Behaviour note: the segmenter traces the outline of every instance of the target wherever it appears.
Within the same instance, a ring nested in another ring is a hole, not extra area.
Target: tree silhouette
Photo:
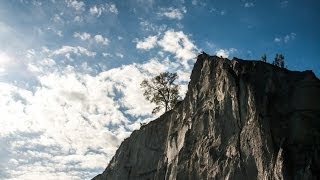
[[[261,61],[266,62],[267,62],[267,58],[266,54],[263,54],[261,58]]]
[[[142,81],[140,85],[144,92],[143,96],[144,95],[146,99],[152,103],[155,103],[157,106],[153,109],[152,113],[154,114],[158,112],[163,108],[165,108],[165,112],[173,108],[174,106],[177,102],[180,97],[179,97],[178,93],[179,85],[175,84],[174,81],[178,78],[177,73],[174,73],[164,72],[157,76],[156,76],[149,80],[146,79]]]
[[[274,60],[272,64],[279,67],[284,68],[285,67],[284,56],[281,54],[279,54],[277,53]]]

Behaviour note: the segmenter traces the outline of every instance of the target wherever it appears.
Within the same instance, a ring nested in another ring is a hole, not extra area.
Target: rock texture
[[[297,180],[306,179],[311,180],[320,179],[320,82],[311,71],[297,72],[287,70],[259,61],[246,61],[236,58],[232,60],[201,54],[195,64],[185,99],[174,108],[157,119],[144,126],[140,130],[134,131],[130,137],[124,140],[104,172],[92,179],[97,180],[118,180],[179,179],[183,180],[210,179],[255,179],[272,180],[290,179]]]

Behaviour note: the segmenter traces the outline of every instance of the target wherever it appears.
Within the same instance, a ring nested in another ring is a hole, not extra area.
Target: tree
[[[277,53],[274,60],[272,64],[279,67],[284,68],[285,66],[284,60],[284,56],[281,54],[279,54]]]
[[[142,81],[140,85],[144,92],[143,96],[144,95],[146,99],[152,103],[155,103],[157,106],[153,109],[152,113],[154,114],[158,112],[163,108],[165,108],[165,112],[173,108],[174,106],[177,102],[180,97],[179,97],[178,93],[179,85],[175,84],[174,81],[178,78],[177,73],[176,73],[162,72],[164,73],[160,73],[160,75],[156,76],[149,80],[146,79]]]
[[[266,62],[267,62],[267,58],[266,54],[263,54],[262,58],[261,56],[261,61]]]

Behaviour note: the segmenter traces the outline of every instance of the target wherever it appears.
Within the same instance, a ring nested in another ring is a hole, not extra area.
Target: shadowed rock
[[[232,60],[201,54],[194,66],[185,99],[174,108],[157,119],[144,126],[139,130],[134,131],[130,137],[124,140],[104,172],[92,179],[96,180],[109,179],[116,180],[179,179],[183,180],[204,179],[304,179],[320,179],[320,82],[311,71],[299,72],[291,71],[259,61],[246,61],[236,58]]]

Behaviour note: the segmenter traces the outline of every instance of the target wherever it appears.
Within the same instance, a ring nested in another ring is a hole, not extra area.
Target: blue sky
[[[1,0],[0,5],[0,135],[0,179],[30,179],[51,177],[55,179],[89,179],[103,171],[122,140],[134,130],[139,128],[141,122],[147,122],[158,116],[149,114],[154,106],[145,101],[139,85],[142,80],[153,76],[163,71],[177,72],[179,76],[178,82],[181,86],[181,95],[184,95],[195,58],[199,52],[204,51],[208,53],[231,58],[235,56],[244,59],[259,59],[265,52],[270,63],[277,53],[284,53],[287,67],[292,70],[302,70],[311,69],[319,78],[320,72],[320,26],[317,22],[320,18],[320,2],[316,0],[301,1],[295,0],[231,0],[227,1],[175,0],[166,1],[146,0],[114,1],[49,0],[45,1],[35,0]]]

